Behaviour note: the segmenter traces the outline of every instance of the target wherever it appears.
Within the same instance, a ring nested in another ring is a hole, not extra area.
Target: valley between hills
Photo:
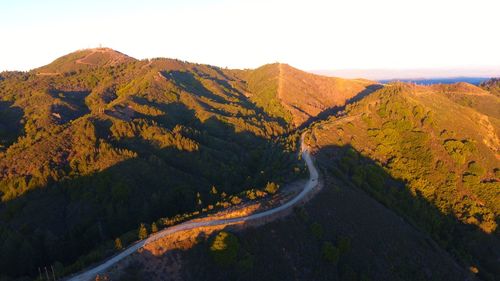
[[[138,60],[109,48],[78,50],[30,72],[0,72],[0,280],[439,280],[498,280],[500,253],[499,219],[500,207],[500,81],[494,78],[478,86],[465,83],[426,86],[397,82],[384,84],[364,79],[344,79],[311,74],[281,63],[270,64],[254,69],[229,69],[165,58]],[[113,266],[91,270],[113,257],[124,257]],[[318,188],[302,199],[319,182]]]

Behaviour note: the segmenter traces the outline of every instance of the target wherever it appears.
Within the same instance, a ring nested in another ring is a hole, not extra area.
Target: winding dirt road
[[[92,280],[98,274],[104,271],[121,260],[135,252],[146,245],[168,235],[181,231],[189,230],[201,227],[211,226],[239,224],[268,217],[283,211],[292,207],[302,200],[317,186],[319,175],[308,150],[304,143],[304,136],[302,136],[301,145],[302,158],[304,159],[309,171],[310,176],[303,189],[297,196],[283,204],[275,208],[258,213],[242,217],[226,219],[222,219],[207,221],[189,221],[165,229],[151,236],[147,239],[137,242],[120,253],[109,259],[103,263],[95,267],[68,278],[69,281],[85,281]]]

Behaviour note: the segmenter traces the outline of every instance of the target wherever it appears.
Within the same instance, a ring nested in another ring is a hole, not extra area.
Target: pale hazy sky
[[[263,0],[233,1],[221,0],[209,1],[195,0],[173,1],[164,0],[116,1],[92,0],[0,0],[0,70],[26,70],[46,64],[58,57],[78,49],[101,46],[110,47],[137,58],[167,57],[236,68],[251,68],[278,61],[306,70],[335,69],[391,69],[489,67],[500,66],[500,0],[334,0],[283,1]]]

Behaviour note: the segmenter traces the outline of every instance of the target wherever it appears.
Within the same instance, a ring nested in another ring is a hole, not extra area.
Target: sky
[[[27,70],[44,65],[65,54],[81,49],[101,46],[109,47],[136,58],[166,57],[233,68],[254,68],[267,63],[283,62],[304,70],[389,69],[500,69],[500,39],[498,35],[500,24],[500,1],[496,0],[328,0],[286,1],[274,0],[185,0],[181,1],[163,0],[120,1],[84,0],[0,0],[0,70]]]

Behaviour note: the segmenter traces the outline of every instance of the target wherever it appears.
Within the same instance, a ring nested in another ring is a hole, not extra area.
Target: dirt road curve
[[[101,264],[93,268],[87,270],[69,278],[68,281],[85,281],[92,280],[98,274],[104,271],[119,261],[135,252],[142,247],[163,237],[179,231],[194,229],[199,227],[238,224],[244,222],[261,219],[272,215],[292,207],[299,202],[317,186],[319,177],[318,172],[313,162],[310,154],[305,145],[302,137],[301,146],[302,156],[305,161],[309,171],[310,176],[303,189],[298,195],[291,200],[275,208],[247,216],[228,219],[223,219],[208,221],[197,221],[199,222],[188,221],[184,223],[167,228],[151,236],[147,239],[138,242]]]

